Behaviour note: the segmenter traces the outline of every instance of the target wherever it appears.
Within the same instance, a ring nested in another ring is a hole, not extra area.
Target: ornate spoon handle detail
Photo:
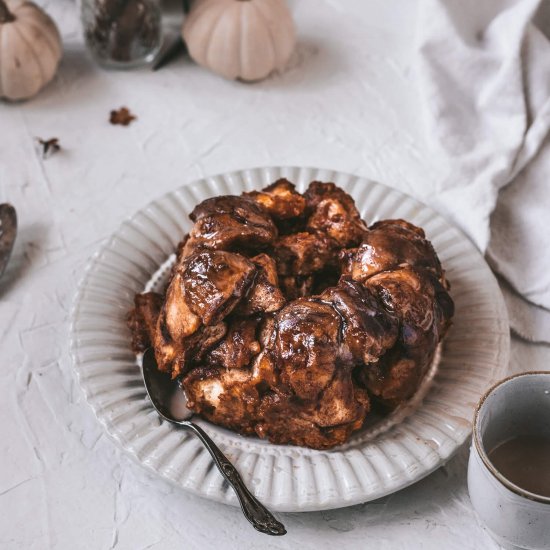
[[[189,421],[180,421],[179,424],[193,432],[198,436],[212,457],[219,470],[235,491],[240,503],[241,508],[245,516],[255,529],[268,535],[279,536],[286,534],[286,530],[283,524],[278,521],[265,506],[258,501],[247,488],[240,475],[233,465],[204,431],[201,427]]]

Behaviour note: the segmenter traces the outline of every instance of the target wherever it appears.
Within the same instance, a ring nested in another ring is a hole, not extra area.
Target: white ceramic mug
[[[506,549],[550,550],[550,498],[534,494],[519,487],[508,480],[493,466],[487,454],[501,442],[520,435],[550,435],[550,372],[528,372],[505,379],[491,388],[481,399],[476,409],[468,471],[468,488],[473,507],[496,541]]]

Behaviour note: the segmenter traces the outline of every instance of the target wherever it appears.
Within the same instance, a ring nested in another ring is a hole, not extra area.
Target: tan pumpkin
[[[40,8],[30,1],[12,0],[0,0],[0,98],[6,98],[12,100],[26,99],[38,93],[55,75],[62,53],[61,37],[53,20]]]
[[[294,48],[296,39],[294,23],[285,0],[194,0],[191,10],[184,22],[182,33],[191,57],[198,63],[227,78],[251,81],[263,79],[275,70],[282,70],[287,63]]]

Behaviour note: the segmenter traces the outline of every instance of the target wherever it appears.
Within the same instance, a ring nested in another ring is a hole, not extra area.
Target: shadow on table
[[[65,42],[63,56],[56,77],[29,105],[28,109],[54,109],[62,115],[71,107],[77,107],[82,108],[89,104],[93,104],[112,84],[106,76],[110,72],[98,68],[83,44],[78,42]]]
[[[262,82],[251,84],[267,90],[284,88],[296,93],[298,87],[300,92],[305,92],[323,88],[329,86],[331,82],[339,83],[347,68],[344,57],[341,52],[330,48],[320,41],[308,38],[303,38],[297,44],[286,69],[280,73],[276,73]]]
[[[430,527],[429,523],[437,521],[438,515],[446,515],[458,511],[472,513],[467,492],[467,465],[469,453],[469,442],[462,446],[457,455],[444,466],[422,480],[411,486],[386,497],[356,506],[321,512],[284,514],[290,531],[298,526],[308,530],[345,532],[353,531],[355,528],[382,525],[391,531],[392,524],[399,525],[418,523],[426,523],[426,529]]]

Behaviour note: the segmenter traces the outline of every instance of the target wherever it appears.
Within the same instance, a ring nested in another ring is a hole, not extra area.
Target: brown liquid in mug
[[[550,497],[550,437],[540,436],[519,436],[499,444],[488,453],[488,457],[497,470],[506,478],[519,487],[532,493],[546,497]]]

